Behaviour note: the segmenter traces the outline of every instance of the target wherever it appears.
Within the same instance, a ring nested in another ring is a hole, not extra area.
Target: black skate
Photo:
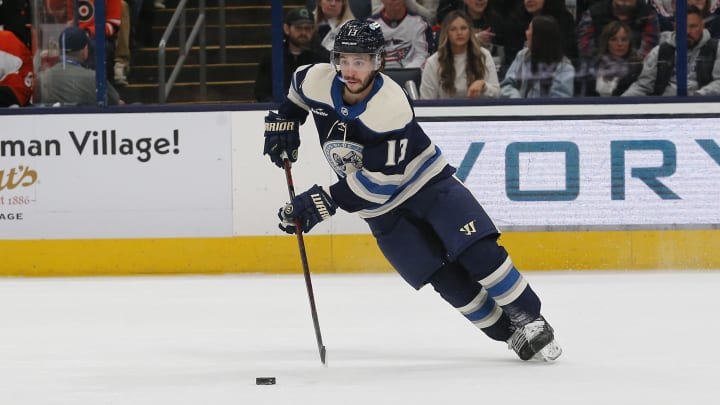
[[[556,359],[562,354],[562,350],[554,338],[554,331],[541,314],[539,318],[515,330],[510,338],[507,342],[510,349],[514,350],[519,357],[524,361],[531,360],[551,361]]]

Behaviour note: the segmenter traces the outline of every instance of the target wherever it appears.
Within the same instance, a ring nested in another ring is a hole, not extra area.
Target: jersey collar
[[[331,89],[331,95],[334,109],[340,117],[342,121],[348,121],[356,118],[364,112],[370,99],[379,91],[383,84],[383,79],[380,74],[376,74],[374,82],[370,91],[365,99],[358,103],[351,106],[344,103],[342,96],[344,84],[341,80],[339,72],[334,78]]]

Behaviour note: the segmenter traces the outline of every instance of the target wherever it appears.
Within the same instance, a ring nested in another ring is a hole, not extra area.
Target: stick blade
[[[320,348],[320,359],[322,363],[325,367],[327,367],[326,348],[323,344]]]

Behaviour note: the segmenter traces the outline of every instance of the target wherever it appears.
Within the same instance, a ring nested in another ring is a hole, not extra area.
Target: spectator
[[[0,30],[0,107],[21,106],[29,105],[34,89],[33,69],[32,58],[30,51],[20,39],[11,31]]]
[[[373,14],[371,4],[368,0],[349,0],[349,5],[353,14],[359,20],[365,20]]]
[[[518,52],[523,48],[526,37],[525,32],[531,21],[536,15],[552,16],[558,25],[561,35],[558,41],[552,44],[552,46],[561,46],[563,55],[568,58],[574,61],[577,57],[577,48],[575,34],[575,30],[576,26],[574,17],[570,12],[565,5],[565,0],[525,0],[518,4],[512,13],[510,19],[505,35],[504,58],[504,71],[506,67],[513,63]]]
[[[696,6],[702,13],[705,24],[705,28],[709,31],[712,38],[716,38],[720,37],[720,9],[716,8],[712,10],[710,0],[687,0],[687,6]],[[656,11],[661,32],[674,30],[675,18],[675,10],[676,0],[654,0],[653,5]]]
[[[619,21],[611,21],[603,30],[599,39],[599,56],[595,66],[595,82],[593,87],[596,92],[589,91],[590,95],[609,96],[621,96],[639,76],[642,69],[643,61],[630,42],[631,29],[626,23]]]
[[[675,11],[675,0],[652,0],[652,5],[655,10],[658,21],[659,29],[660,32],[669,31],[673,31],[674,27]]]
[[[443,18],[449,13],[455,10],[464,10],[471,17],[473,31],[480,41],[480,44],[489,50],[495,59],[495,63],[498,67],[502,63],[504,51],[503,47],[505,39],[505,28],[506,24],[502,17],[490,4],[491,0],[442,0],[438,10],[438,18]]]
[[[504,39],[504,32],[505,30],[502,16],[493,9],[489,8],[489,0],[464,0],[465,10],[472,20],[472,27],[475,29],[474,34],[480,40],[480,44],[488,49],[492,49],[494,44],[502,46]]]
[[[27,49],[32,49],[32,38],[31,29],[32,23],[31,4],[31,0],[0,0],[0,30],[12,31],[18,39],[24,44]]]
[[[658,42],[659,34],[659,26],[656,11],[643,0],[599,0],[591,5],[584,13],[577,27],[577,37],[579,53],[581,57],[587,60],[592,59],[597,53],[597,42],[603,27],[613,20],[625,21],[632,29],[631,44],[639,53],[643,59]]]
[[[407,8],[412,12],[424,18],[428,24],[433,25],[436,21],[436,13],[438,6],[439,0],[407,0],[406,3]],[[382,0],[371,0],[372,14],[380,13],[384,5]]]
[[[114,74],[115,50],[115,41],[121,24],[122,12],[121,4],[120,0],[105,0],[106,13],[105,14],[105,65],[107,78],[113,78]],[[97,44],[95,44],[95,0],[85,0],[85,2],[78,2],[77,19],[77,26],[82,29],[88,32],[89,37],[92,41],[90,48],[90,53],[87,60],[87,65],[93,69],[96,63],[94,53],[97,48]],[[69,20],[73,19],[74,14],[72,9],[74,1],[68,1]]]
[[[481,46],[477,37],[472,33],[471,26],[472,22],[469,16],[461,11],[451,11],[446,17],[442,24],[440,35],[438,51],[429,57],[424,67],[420,89],[420,95],[422,99],[499,97],[499,85],[496,68],[490,52]]]
[[[117,35],[116,48],[114,60],[113,77],[114,83],[119,86],[128,86],[127,76],[130,66],[130,42],[131,20],[130,8],[126,0],[121,0],[121,23]]]
[[[574,67],[564,55],[564,48],[555,46],[555,44],[561,43],[562,35],[556,20],[550,16],[539,15],[533,18],[526,31],[527,47],[518,52],[505,77],[501,83],[501,92],[504,97],[515,98],[560,97],[572,97],[574,89]]]
[[[720,38],[720,9],[716,8],[711,12],[711,0],[687,0],[687,6],[696,6],[701,11],[704,20],[705,28],[709,31],[711,38]]]
[[[381,27],[385,39],[386,67],[391,68],[421,68],[428,56],[428,46],[431,35],[430,27],[422,17],[409,11],[406,5],[406,0],[383,0],[384,7],[381,12],[371,16],[370,20],[377,22]]]
[[[315,10],[315,24],[322,48],[327,52],[327,56],[326,61],[329,61],[329,55],[333,48],[335,38],[340,27],[346,22],[355,18],[348,4],[348,0],[318,0]]]
[[[69,26],[62,31],[58,39],[61,55],[59,62],[49,69],[40,73],[39,81],[41,102],[46,104],[77,105],[96,105],[96,73],[84,65],[88,57],[90,40],[84,30],[74,26]],[[107,105],[124,104],[114,87],[106,82]]]
[[[283,27],[285,38],[283,52],[283,61],[284,65],[283,84],[284,94],[289,88],[292,74],[299,66],[321,62],[327,62],[329,58],[323,58],[317,53],[310,49],[315,30],[313,15],[305,8],[292,9],[287,15]],[[268,54],[259,62],[254,91],[256,100],[262,102],[268,102],[273,100],[272,65],[272,55]]]
[[[436,16],[438,21],[442,21],[448,13],[454,10],[460,10],[462,9],[472,15],[466,7],[469,7],[473,0],[439,0]],[[509,18],[511,14],[522,0],[489,0],[488,3],[487,8],[505,19]]]
[[[704,27],[704,22],[701,10],[694,6],[688,6],[687,11],[687,87],[688,95],[720,95],[720,64],[717,57],[719,40],[710,38],[710,34]],[[652,49],[645,59],[640,77],[621,95],[626,96],[662,95],[667,96],[673,96],[677,94],[676,72],[676,37],[674,33],[663,33],[660,44]]]

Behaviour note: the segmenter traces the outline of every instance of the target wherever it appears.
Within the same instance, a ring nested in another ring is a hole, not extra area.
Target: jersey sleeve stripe
[[[388,176],[375,172],[359,171],[347,178],[348,187],[359,197],[381,206],[364,210],[359,213],[363,217],[372,217],[387,212],[403,202],[417,191],[447,166],[447,162],[437,147],[431,145],[411,162],[408,166],[405,174]],[[383,184],[377,184],[376,179],[385,180]]]
[[[404,174],[386,175],[380,172],[373,172],[365,170],[358,171],[348,177],[348,185],[354,193],[365,200],[379,204],[383,204],[390,199],[406,184],[411,183],[422,173],[429,164],[439,156],[439,152],[434,145],[430,145],[410,162],[407,166]]]

